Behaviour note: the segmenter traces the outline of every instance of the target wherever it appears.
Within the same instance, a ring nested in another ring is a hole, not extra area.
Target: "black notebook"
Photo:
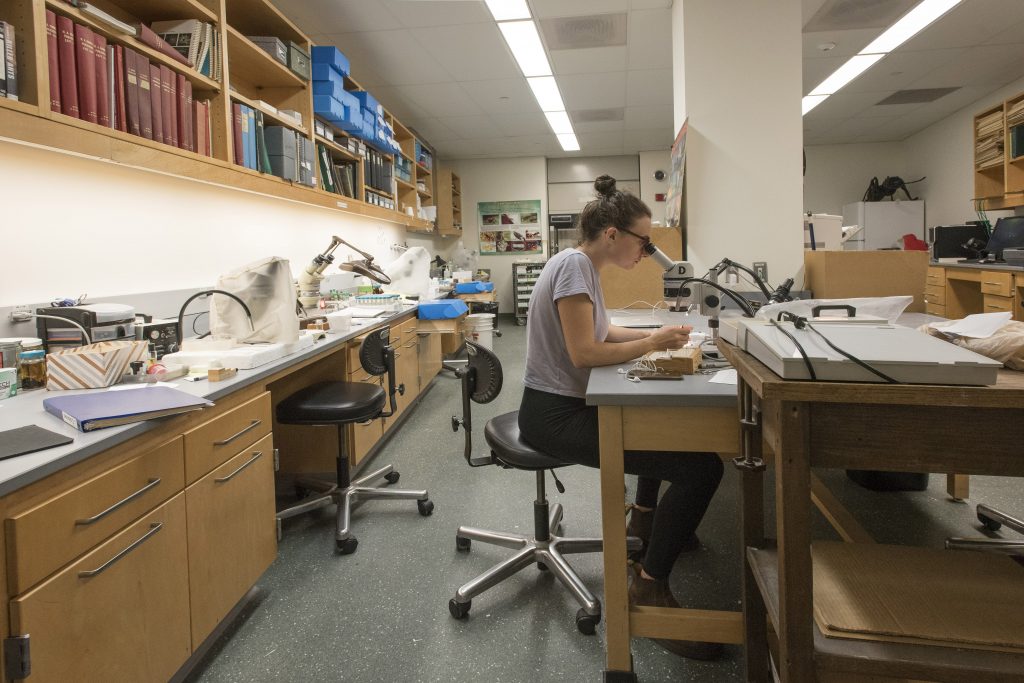
[[[0,459],[3,459],[47,449],[71,443],[73,438],[53,432],[34,425],[30,425],[0,432]]]

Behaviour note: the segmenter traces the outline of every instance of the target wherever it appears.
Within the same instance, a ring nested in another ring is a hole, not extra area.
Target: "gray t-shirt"
[[[586,294],[593,304],[595,341],[604,341],[608,334],[609,322],[597,271],[589,257],[578,249],[561,250],[544,265],[529,301],[525,382],[527,387],[546,392],[584,398],[591,369],[574,367],[567,350],[556,302],[560,299],[579,294]]]

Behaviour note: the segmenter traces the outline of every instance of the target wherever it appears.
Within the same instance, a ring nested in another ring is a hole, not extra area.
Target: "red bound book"
[[[176,108],[174,104],[174,91],[176,87],[176,79],[170,69],[163,65],[159,66],[162,91],[162,105],[163,137],[165,143],[177,147],[176,118]]]
[[[80,118],[80,112],[78,96],[78,80],[76,64],[76,41],[73,22],[61,14],[57,17],[58,39],[58,56],[60,79],[61,112],[67,115]]]
[[[123,49],[124,67],[124,81],[126,108],[126,117],[129,133],[138,136],[142,136],[140,112],[140,87],[136,63],[138,58],[137,54],[133,49],[127,47]]]
[[[120,45],[114,45],[114,80],[115,102],[117,125],[117,129],[123,132],[128,132],[126,94],[126,77],[124,67],[125,59],[124,48]]]
[[[59,68],[57,22],[54,11],[46,10],[46,24],[50,102],[51,110],[58,113],[62,111]]]
[[[81,119],[94,123],[98,123],[96,63],[94,34],[88,27],[76,24],[74,28],[76,40],[76,63],[78,75],[78,91],[80,114]]]
[[[164,142],[163,109],[163,93],[159,66],[151,63],[149,63],[152,120],[153,140],[157,142]]]
[[[185,99],[185,111],[189,112],[189,116],[186,117],[187,137],[189,141],[190,147],[193,152],[199,152],[199,147],[196,143],[196,134],[195,130],[196,124],[196,120],[192,114],[194,110],[193,105],[194,99],[192,85],[191,81],[186,79],[184,83]]]
[[[97,112],[98,124],[111,128],[110,106],[108,72],[107,42],[105,36],[93,33],[96,86]]]
[[[236,165],[244,166],[244,153],[242,137],[242,116],[241,105],[238,103],[232,103],[233,121],[233,143],[234,160]]]
[[[206,133],[206,116],[204,110],[204,103],[197,101],[193,101],[193,119],[195,124],[196,138],[194,142],[195,150],[198,154],[208,155],[205,145]]]
[[[135,62],[139,86],[138,90],[139,116],[142,137],[152,140],[154,139],[153,128],[153,104],[150,79],[150,64],[147,58],[139,53],[135,53]]]
[[[177,114],[177,132],[178,146],[187,151],[192,151],[193,147],[191,137],[188,130],[188,123],[191,117],[191,108],[187,103],[185,88],[186,80],[182,74],[176,74],[176,95],[174,104]]]
[[[148,26],[140,23],[138,26],[138,33],[137,38],[144,44],[155,49],[161,53],[174,59],[192,68],[193,64],[173,47],[165,41]]]

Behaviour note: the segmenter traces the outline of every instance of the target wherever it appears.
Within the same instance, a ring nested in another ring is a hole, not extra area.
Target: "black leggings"
[[[657,579],[667,579],[682,548],[696,530],[721,480],[724,465],[716,453],[685,453],[650,451],[626,451],[624,462],[625,473],[639,475],[636,500],[638,506],[655,508],[654,526],[643,564],[646,573]],[[566,461],[599,468],[598,408],[586,405],[584,399],[543,392],[526,387],[519,413],[519,427],[524,438],[544,452]],[[658,492],[662,480],[671,482],[659,503]]]

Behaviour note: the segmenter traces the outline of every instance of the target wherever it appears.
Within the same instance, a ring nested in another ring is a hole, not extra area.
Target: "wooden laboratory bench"
[[[925,292],[925,312],[953,319],[959,319],[973,313],[1012,312],[1014,320],[1024,320],[1024,292],[1024,268],[993,264],[940,264],[932,263],[927,269]]]
[[[45,390],[24,393],[2,402],[0,431],[31,424],[75,438],[73,444],[0,461],[0,543],[6,551],[0,563],[0,632],[5,678],[38,681],[162,681],[182,679],[251,596],[255,583],[276,557],[275,471],[278,460],[293,471],[332,471],[337,448],[337,431],[276,425],[273,407],[296,389],[327,378],[380,382],[361,370],[357,347],[366,332],[389,324],[397,355],[397,380],[407,387],[395,416],[350,428],[348,435],[354,465],[365,461],[384,436],[395,430],[441,367],[440,334],[418,334],[414,309],[406,309],[343,334],[333,335],[291,356],[238,374],[223,382],[177,382],[178,389],[213,400],[215,406],[187,414],[85,433],[76,431],[42,409]]]

